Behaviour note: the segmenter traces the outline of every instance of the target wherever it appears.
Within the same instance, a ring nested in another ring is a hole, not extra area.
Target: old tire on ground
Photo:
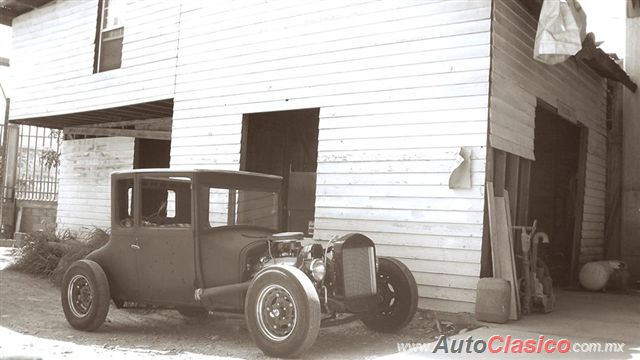
[[[207,317],[209,313],[207,309],[198,307],[179,307],[175,309],[183,316],[189,318],[202,318]]]
[[[266,355],[275,357],[288,358],[296,357],[305,352],[316,340],[320,327],[321,313],[320,304],[317,292],[309,278],[299,269],[286,266],[275,265],[266,268],[256,275],[247,292],[245,304],[245,316],[250,334],[257,345]]]
[[[109,310],[110,296],[110,291],[108,281],[105,273],[101,267],[94,261],[83,259],[73,263],[66,272],[63,278],[61,289],[61,300],[64,313],[67,320],[72,327],[79,330],[91,331],[96,329],[103,324]]]
[[[417,309],[418,297],[417,285],[413,276],[409,269],[400,261],[392,258],[384,257],[378,257],[379,266],[377,277],[377,285],[380,301],[376,309],[372,312],[363,316],[362,321],[367,327],[375,331],[382,332],[392,332],[400,329],[406,326],[413,318]]]

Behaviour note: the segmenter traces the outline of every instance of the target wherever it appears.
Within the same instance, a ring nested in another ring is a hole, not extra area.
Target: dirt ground
[[[174,310],[151,311],[147,310],[122,310],[112,307],[104,325],[96,331],[90,333],[74,330],[67,324],[61,308],[59,290],[46,280],[9,270],[1,270],[0,275],[0,326],[19,333],[31,335],[43,339],[52,339],[84,345],[92,345],[108,349],[132,348],[160,351],[168,355],[186,353],[249,359],[267,359],[253,343],[241,319],[224,319],[211,316],[205,319],[186,319]],[[359,359],[370,358],[397,353],[397,342],[430,342],[440,334],[434,319],[435,315],[442,319],[444,315],[420,311],[409,326],[396,334],[381,334],[370,331],[358,322],[336,327],[322,329],[316,342],[304,358],[309,359]],[[453,333],[469,327],[467,319],[455,317],[441,321],[441,331]],[[0,358],[3,351],[0,344]]]

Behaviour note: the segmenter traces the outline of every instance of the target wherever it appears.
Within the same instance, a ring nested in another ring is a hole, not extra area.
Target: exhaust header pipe
[[[207,288],[199,288],[194,291],[194,297],[197,302],[202,300],[220,296],[232,294],[240,292],[247,291],[251,281],[241,283],[228,285],[224,285],[215,287]]]

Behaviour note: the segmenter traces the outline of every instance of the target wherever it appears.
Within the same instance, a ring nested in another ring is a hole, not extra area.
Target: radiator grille
[[[343,259],[343,274],[345,298],[370,295],[377,293],[376,286],[375,261],[374,249],[371,247],[361,247],[357,248],[348,248],[343,250],[342,261]]]

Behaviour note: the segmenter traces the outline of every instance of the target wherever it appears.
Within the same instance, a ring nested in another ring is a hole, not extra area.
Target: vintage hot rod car
[[[303,238],[303,233],[282,232],[281,177],[247,172],[202,170],[182,171],[148,169],[114,173],[111,180],[112,228],[109,243],[72,264],[64,276],[61,297],[64,313],[72,328],[89,331],[96,329],[104,322],[112,300],[118,308],[150,306],[175,309],[186,316],[206,316],[209,312],[244,315],[250,334],[260,349],[267,355],[282,357],[297,357],[313,344],[321,327],[359,319],[374,331],[391,332],[406,326],[415,314],[418,298],[416,282],[405,265],[393,258],[377,257],[374,242],[362,234],[348,234],[322,245]]]

